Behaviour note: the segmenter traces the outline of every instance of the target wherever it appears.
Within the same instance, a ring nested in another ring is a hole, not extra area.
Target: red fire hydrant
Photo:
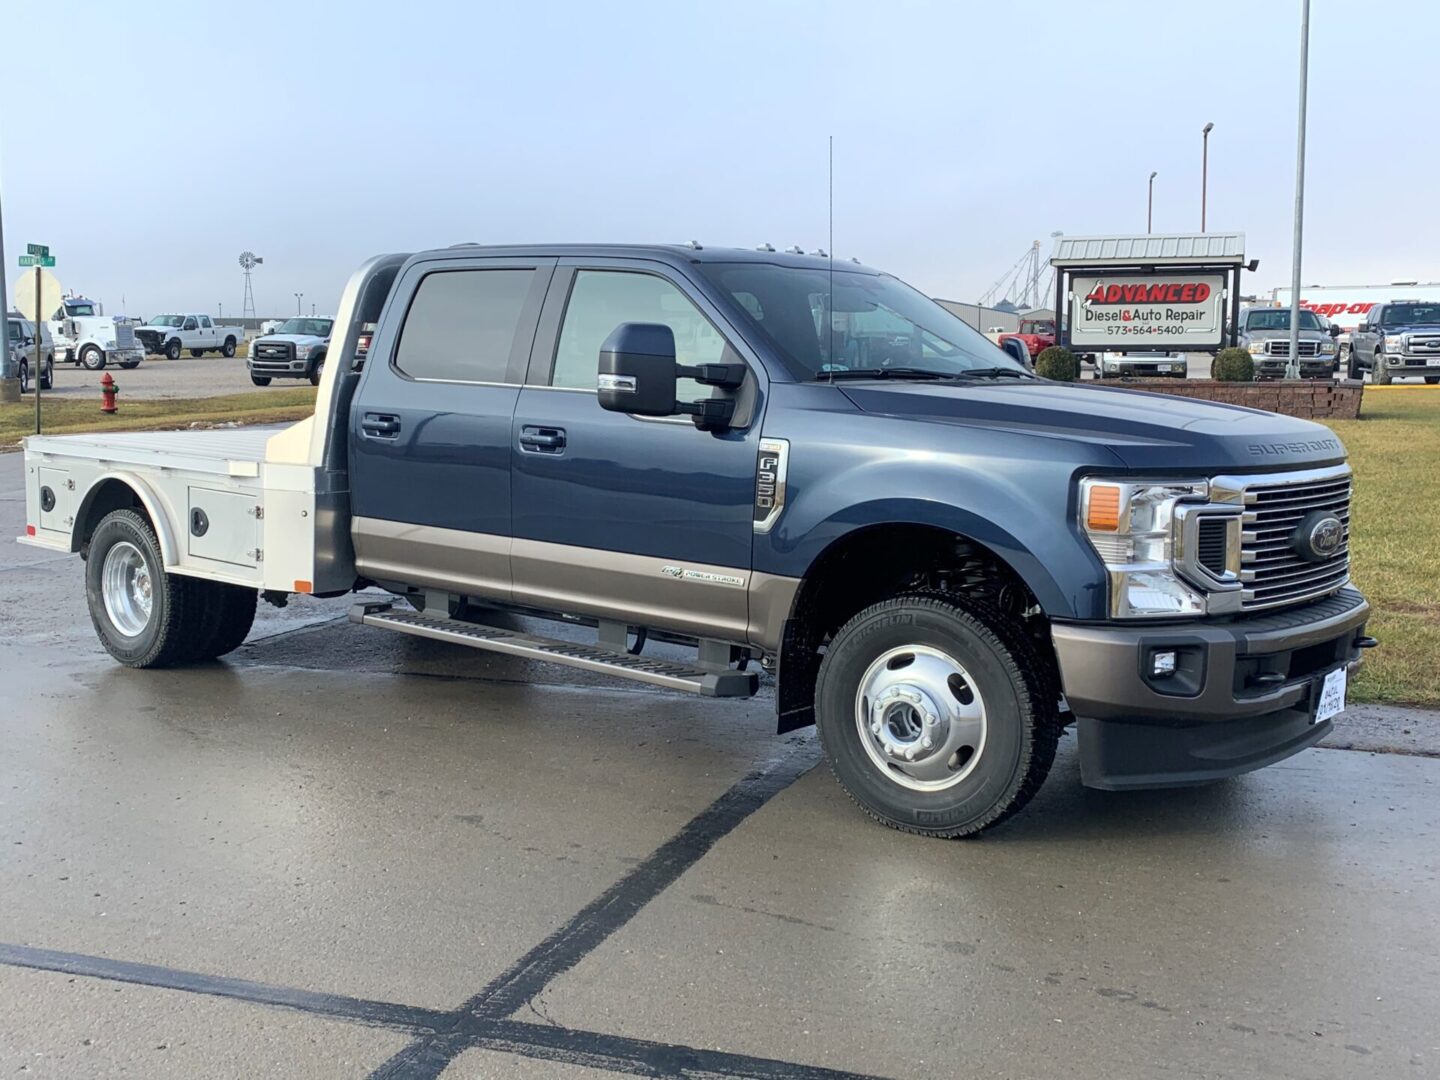
[[[113,414],[117,412],[116,397],[119,391],[112,376],[107,372],[101,377],[102,399],[101,412],[108,414]]]

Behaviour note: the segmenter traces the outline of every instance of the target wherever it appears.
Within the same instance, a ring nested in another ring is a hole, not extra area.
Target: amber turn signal
[[[1087,528],[1094,531],[1118,532],[1120,519],[1121,492],[1119,486],[1098,484],[1089,488],[1086,522]]]

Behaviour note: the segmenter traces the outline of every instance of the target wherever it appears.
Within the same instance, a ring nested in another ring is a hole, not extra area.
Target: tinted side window
[[[626,322],[662,323],[674,331],[678,363],[688,365],[725,361],[726,342],[712,324],[674,284],[654,275],[634,272],[579,270],[575,276],[557,349],[550,385],[595,390],[599,348],[619,324]],[[713,389],[682,379],[676,389],[680,400],[695,400],[712,395]]]
[[[508,375],[511,352],[535,271],[528,269],[434,271],[423,278],[407,313],[396,350],[394,367],[411,378],[467,382],[512,382]]]

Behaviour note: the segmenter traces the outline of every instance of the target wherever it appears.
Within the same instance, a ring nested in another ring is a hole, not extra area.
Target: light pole
[[[223,321],[223,302],[217,302],[217,318]],[[123,298],[122,303],[123,305]]]
[[[316,306],[313,302],[312,305],[312,319],[315,315],[316,311]]]
[[[1207,122],[1202,129],[1202,196],[1201,219],[1201,233],[1206,232],[1206,213],[1208,178],[1208,136],[1214,126],[1213,122]]]
[[[1147,204],[1147,234],[1152,233],[1153,211],[1153,185],[1158,172],[1153,170],[1149,176]]]
[[[1303,222],[1303,202],[1305,163],[1306,119],[1308,65],[1308,40],[1310,0],[1302,0],[1301,43],[1299,88],[1297,150],[1292,269],[1292,287],[1289,336],[1289,356],[1285,373],[1287,379],[1298,379],[1300,375],[1298,360]]]
[[[295,296],[297,304],[297,316],[302,316],[301,301],[303,297],[303,292],[295,292],[293,295]]]

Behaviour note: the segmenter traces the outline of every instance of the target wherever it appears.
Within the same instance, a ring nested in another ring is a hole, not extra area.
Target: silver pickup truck
[[[1240,311],[1238,327],[1238,345],[1247,348],[1253,360],[1257,379],[1284,379],[1290,355],[1290,310],[1286,308],[1248,308]],[[1321,326],[1315,313],[1303,309],[1300,313],[1298,349],[1298,367],[1302,378],[1330,378],[1336,367],[1337,344]]]

